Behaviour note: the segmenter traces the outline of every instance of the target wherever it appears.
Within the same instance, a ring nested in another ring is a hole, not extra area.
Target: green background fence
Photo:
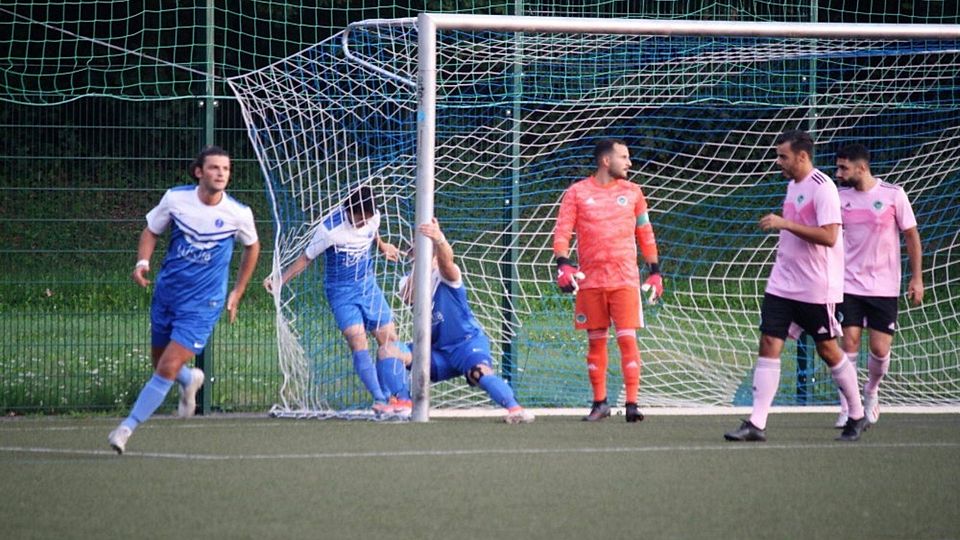
[[[121,410],[129,406],[150,372],[148,311],[150,291],[135,286],[129,278],[144,216],[170,186],[192,182],[186,171],[190,159],[203,145],[215,142],[234,154],[234,170],[230,193],[253,207],[264,249],[236,325],[219,324],[207,353],[208,405],[217,410],[265,410],[276,401],[281,380],[277,369],[273,305],[259,285],[270,263],[273,233],[262,180],[236,106],[221,78],[255,69],[314,44],[350,22],[364,19],[411,16],[421,11],[538,15],[788,21],[960,23],[960,10],[954,2],[744,1],[678,1],[498,2],[489,0],[322,2],[248,1],[226,9],[203,0],[155,9],[145,2],[4,2],[0,8],[0,37],[4,67],[0,81],[0,352],[0,410],[8,412],[58,412],[76,410]],[[159,245],[154,266],[165,246]]]

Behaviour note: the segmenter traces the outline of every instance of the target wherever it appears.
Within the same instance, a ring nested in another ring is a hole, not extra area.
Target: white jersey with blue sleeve
[[[347,286],[354,287],[357,283],[373,277],[373,262],[370,247],[375,240],[380,223],[380,215],[378,211],[360,227],[354,227],[345,208],[341,206],[322,219],[305,251],[306,258],[313,260],[323,253],[324,259],[324,289],[336,288]]]
[[[246,246],[256,243],[258,238],[251,209],[225,193],[218,204],[210,206],[200,200],[197,186],[188,185],[170,189],[164,195],[159,204],[146,215],[147,226],[155,235],[161,235],[170,227],[171,237],[168,249],[157,277],[155,294],[161,295],[186,309],[193,307],[200,309],[222,306],[226,295],[230,262],[233,254],[234,239],[238,238]]]
[[[462,279],[455,281],[447,281],[440,275],[439,270],[434,269],[432,278],[433,284],[432,330],[431,335],[433,349],[450,350],[463,343],[483,334],[483,330],[469,306],[465,286]]]

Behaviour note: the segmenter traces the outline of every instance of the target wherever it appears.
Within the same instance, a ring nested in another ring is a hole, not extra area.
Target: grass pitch
[[[572,538],[960,538],[960,414],[885,414],[858,444],[834,442],[833,414],[776,414],[770,417],[767,444],[726,443],[721,434],[739,425],[736,416],[657,416],[654,411],[644,422],[631,426],[618,417],[590,425],[569,417],[541,417],[532,425],[508,426],[491,419],[440,419],[418,424],[273,419],[231,416],[185,420],[154,418],[134,433],[123,456],[114,455],[105,441],[117,418],[21,418],[0,420],[0,518],[4,538]]]

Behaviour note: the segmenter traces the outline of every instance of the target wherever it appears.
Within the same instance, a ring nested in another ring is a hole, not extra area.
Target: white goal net
[[[758,230],[759,216],[780,209],[785,187],[772,150],[774,138],[785,129],[807,129],[817,142],[815,164],[830,175],[838,147],[857,141],[871,149],[874,174],[904,187],[914,206],[924,247],[925,304],[917,308],[900,301],[900,325],[882,398],[888,404],[936,404],[960,402],[960,258],[960,86],[960,40],[952,39],[853,37],[765,37],[647,33],[495,30],[437,30],[434,213],[462,264],[473,308],[494,344],[497,369],[510,381],[522,405],[544,407],[582,407],[591,400],[585,365],[586,336],[572,330],[572,298],[557,291],[553,281],[552,228],[563,189],[592,171],[591,147],[598,137],[617,137],[628,141],[635,163],[631,180],[644,187],[660,249],[667,293],[639,335],[642,360],[641,407],[750,404],[749,380],[757,348],[760,300],[776,249],[776,236]],[[277,230],[274,270],[286,266],[302,253],[318,221],[361,184],[374,188],[383,217],[380,235],[407,250],[415,218],[418,111],[418,27],[415,20],[369,21],[272,65],[229,81],[240,102],[269,189]],[[277,408],[281,413],[308,414],[361,409],[370,406],[323,296],[319,263],[282,289],[277,298],[279,358],[285,381]],[[780,404],[830,404],[837,397],[824,365],[790,345],[785,354]],[[411,312],[391,293],[410,265],[377,258],[376,274],[393,307],[402,339],[411,340]],[[430,406],[453,408],[491,405],[461,379],[433,386]],[[619,362],[611,361],[611,383],[619,379]],[[695,23],[719,32],[723,24]],[[845,25],[849,36],[857,35],[858,25]]]

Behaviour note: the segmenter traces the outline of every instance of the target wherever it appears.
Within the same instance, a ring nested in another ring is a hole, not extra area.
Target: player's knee
[[[481,378],[486,375],[491,375],[494,373],[492,368],[485,364],[478,364],[469,369],[466,374],[467,383],[471,386],[477,386]]]
[[[784,339],[766,334],[761,334],[759,345],[759,357],[779,358],[784,345]]]
[[[353,325],[343,330],[342,333],[352,351],[355,351],[368,349],[368,344],[365,331],[361,325]]]
[[[412,362],[412,352],[410,347],[405,343],[398,340],[392,340],[380,345],[378,349],[378,359],[395,358],[400,360],[405,366],[409,367]]]
[[[829,366],[833,367],[841,363],[845,357],[835,339],[827,339],[825,340],[816,342],[816,349],[819,355]]]

